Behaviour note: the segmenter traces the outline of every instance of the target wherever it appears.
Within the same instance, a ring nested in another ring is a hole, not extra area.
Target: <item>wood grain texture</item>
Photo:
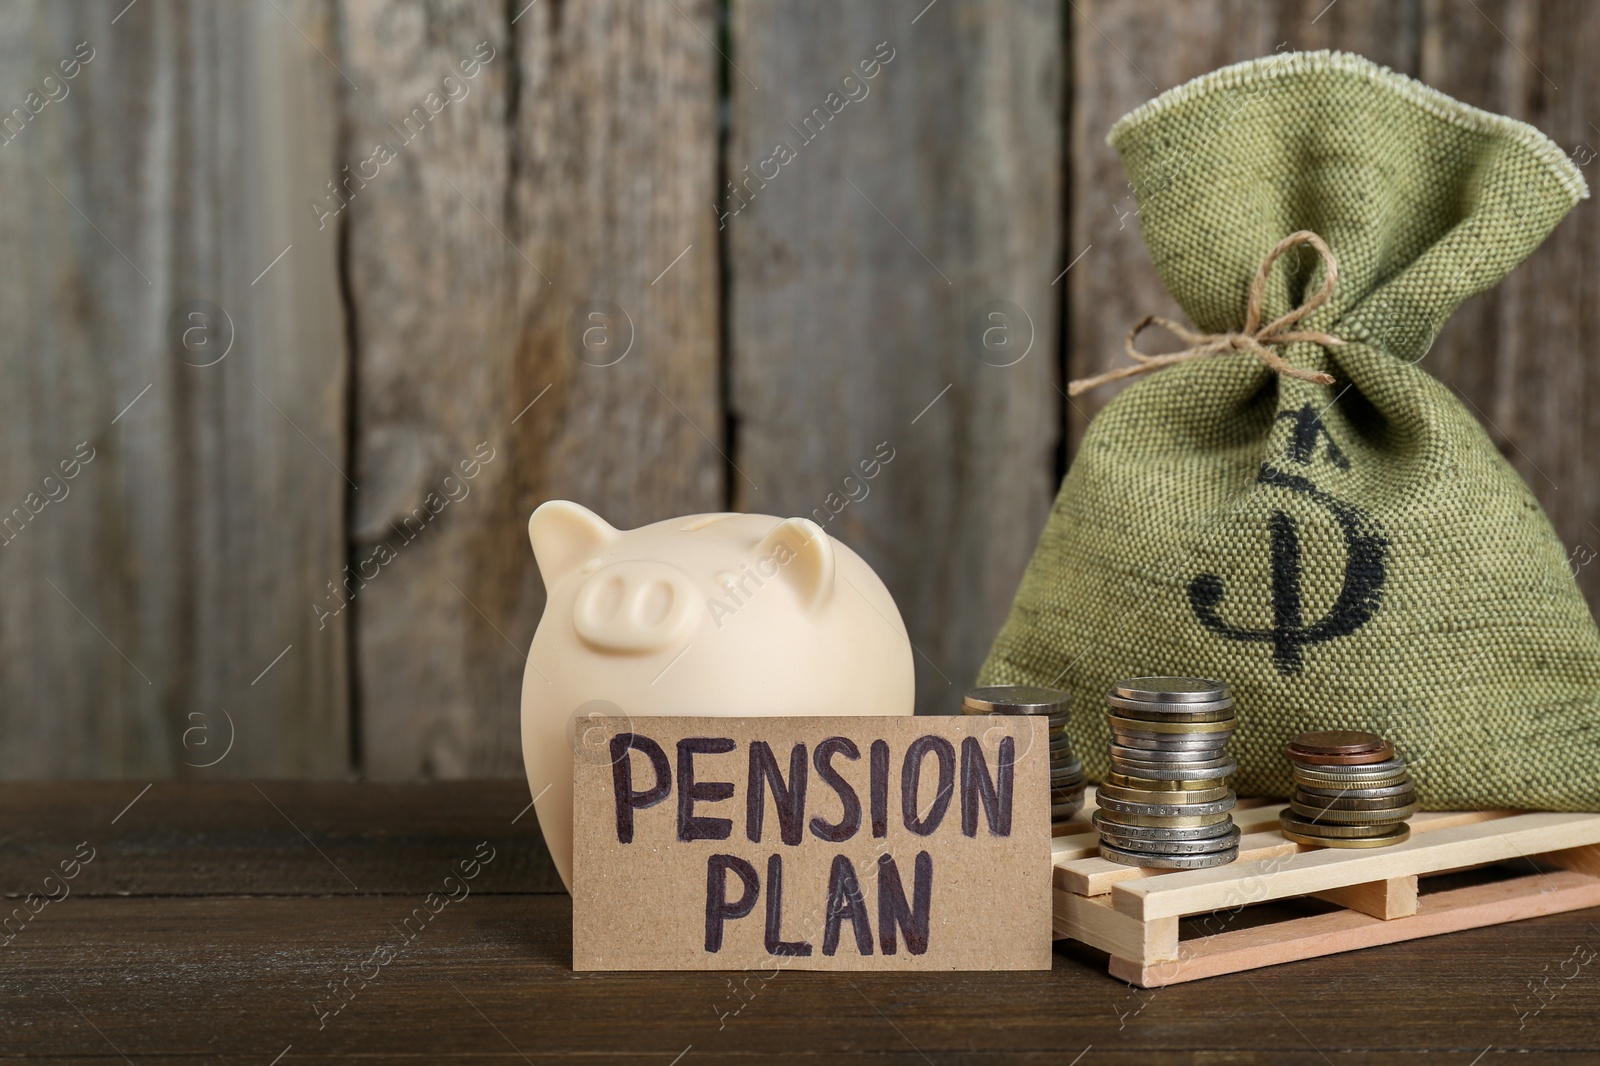
[[[1600,265],[1600,210],[1589,199],[1579,204],[1536,252],[1496,288],[1469,301],[1446,326],[1424,364],[1457,391],[1537,496],[1569,551],[1569,564],[1594,611],[1600,604],[1600,483],[1592,471],[1600,456],[1600,373],[1587,355],[1600,322],[1600,298],[1593,280]],[[1527,121],[1566,148],[1593,189],[1599,174],[1600,133],[1595,129],[1597,82],[1593,56],[1600,45],[1600,12],[1582,3],[1535,4],[1516,0],[1480,4],[1467,12],[1432,0],[1425,7],[1421,76],[1430,84],[1470,104]]]
[[[0,116],[12,114],[81,40],[95,51],[59,99],[0,136],[0,248],[8,257],[0,351],[0,776],[370,775],[385,779],[518,774],[517,704],[525,653],[544,601],[524,532],[528,512],[546,498],[576,498],[621,526],[724,507],[823,517],[887,579],[916,642],[920,710],[951,711],[1001,623],[1047,511],[1059,465],[1116,386],[1067,402],[1062,381],[1116,365],[1127,325],[1148,312],[1175,314],[1137,233],[1137,200],[1104,136],[1117,117],[1163,90],[1229,62],[1289,49],[1340,48],[1365,54],[1473,104],[1530,121],[1564,145],[1592,182],[1600,149],[1593,56],[1600,53],[1600,11],[1578,0],[1262,0],[994,2],[776,4],[700,1],[291,0],[220,6],[180,0],[17,1],[0,12]],[[1507,282],[1459,310],[1425,363],[1466,400],[1548,509],[1591,606],[1600,605],[1600,389],[1587,347],[1600,330],[1600,213],[1586,201]],[[173,349],[173,312],[197,299],[226,309],[235,344],[219,365]],[[967,336],[989,300],[1020,306],[1035,343],[1017,366]],[[83,442],[96,456],[52,503],[44,479]],[[858,470],[883,441],[896,455],[870,482]],[[867,81],[858,69],[883,41],[895,56]],[[469,482],[459,472],[481,444],[495,454]],[[380,141],[395,146],[394,159],[367,165]],[[777,143],[795,152],[766,179]]]
[[[731,132],[724,174],[729,283],[731,414],[735,422],[733,496],[737,509],[811,517],[863,555],[892,590],[916,648],[920,713],[952,713],[986,655],[1037,539],[1053,487],[1060,407],[1057,322],[1063,115],[1061,14],[1057,5],[908,1],[891,5],[739,3],[732,8]],[[894,457],[868,480],[859,468],[883,444]],[[987,318],[991,301],[1009,301],[1004,318]]]
[[[1262,862],[1237,863],[1206,869],[1177,871],[1162,877],[1119,883],[1112,888],[1113,904],[1122,912],[1144,918],[1194,915],[1239,904],[1241,898],[1264,900],[1311,894],[1354,884],[1418,874],[1434,874],[1480,864],[1504,862],[1600,843],[1600,814],[1524,813],[1493,821],[1436,828],[1394,846],[1368,849],[1318,848]]]
[[[0,836],[6,855],[0,890],[11,906],[31,892],[61,891],[40,884],[82,842],[94,856],[71,883],[71,896],[316,895],[420,895],[436,889],[453,864],[486,840],[498,853],[475,892],[564,893],[545,845],[523,781],[507,780],[403,785],[293,782],[161,782],[149,787],[129,781],[32,783],[25,791],[0,792],[9,802],[0,808]]]
[[[1405,73],[1414,73],[1419,29],[1416,3],[1379,0],[1312,0],[1278,3],[1265,0],[1213,0],[1175,5],[1152,0],[1090,0],[1073,4],[1072,212],[1068,248],[1084,257],[1069,275],[1069,378],[1086,377],[1126,363],[1122,341],[1130,326],[1149,313],[1187,321],[1158,278],[1138,231],[1138,196],[1106,138],[1115,120],[1158,94],[1219,67],[1279,52],[1330,48],[1354,52]],[[1092,417],[1125,386],[1116,383],[1072,399],[1067,424],[1074,447]],[[1242,320],[1245,293],[1239,294]]]
[[[346,366],[334,245],[312,239],[297,198],[319,180],[333,158],[337,75],[309,42],[331,48],[331,24],[322,6],[300,1],[260,7],[113,3],[8,5],[0,16],[0,97],[8,114],[38,92],[67,93],[12,129],[0,151],[0,249],[9,265],[0,295],[6,387],[0,393],[0,509],[10,519],[0,557],[0,776],[338,775],[347,772],[347,649],[342,625],[319,631],[307,604],[312,589],[342,564]],[[53,90],[41,80],[76,52],[87,60]],[[185,317],[195,299],[218,305],[231,324]],[[65,483],[57,466],[75,455],[93,458]]]
[[[1069,938],[1121,958],[1145,964],[1179,958],[1179,922],[1177,918],[1145,920],[1134,919],[1114,909],[1108,896],[1087,896],[1054,887],[1053,892],[1053,930],[1056,937]]]
[[[514,684],[530,630],[514,624],[517,601],[483,596],[486,576],[510,593],[528,560],[495,498],[513,492],[509,442],[518,273],[535,273],[507,227],[512,152],[508,118],[519,77],[506,14],[500,8],[474,4],[350,3],[342,5],[344,64],[358,89],[343,87],[347,126],[340,167],[375,176],[354,191],[334,222],[346,232],[348,281],[357,356],[350,564],[360,569],[351,592],[324,592],[318,602],[353,619],[362,765],[374,778],[458,776],[514,762]],[[492,457],[469,480],[479,455]]]
[[[347,3],[344,18],[351,74],[362,90],[346,92],[352,161],[381,139],[398,144],[398,156],[347,208],[351,289],[358,347],[353,555],[364,559],[388,545],[396,558],[353,597],[364,768],[377,779],[519,773],[518,695],[528,646],[544,600],[525,532],[529,512],[546,498],[574,498],[621,527],[721,507],[723,475],[713,202],[716,70],[710,2],[687,4],[542,4],[519,12],[480,4]],[[407,144],[396,125],[474,51],[490,57],[462,95]],[[405,516],[456,492],[419,536]],[[482,444],[494,455],[469,482],[458,467]],[[583,349],[575,338],[596,327],[610,332],[612,342]],[[604,319],[573,325],[592,301],[608,301]]]
[[[1559,871],[1435,893],[1418,902],[1413,891],[1409,899],[1412,914],[1402,916],[1346,910],[1227,932],[1185,944],[1178,961],[1153,965],[1114,956],[1110,961],[1111,975],[1147,987],[1159,987],[1337,953],[1350,952],[1412,938],[1436,936],[1484,926],[1518,922],[1567,910],[1586,910],[1600,904],[1600,880],[1586,875]],[[1579,960],[1593,958],[1593,949],[1581,945],[1563,960],[1575,975],[1583,973]],[[1531,995],[1518,1002],[1518,1015],[1537,1014],[1544,997]],[[1548,987],[1529,981],[1529,987],[1548,994]],[[1566,982],[1557,980],[1557,991]]]
[[[1367,883],[1340,887],[1315,894],[1315,898],[1384,920],[1392,920],[1416,914],[1418,905],[1418,878],[1413,874]]]
[[[680,1062],[1072,1062],[1136,1066],[1222,1062],[1298,1066],[1397,1063],[1424,1053],[1444,1062],[1495,1062],[1593,1063],[1600,983],[1573,946],[1597,947],[1594,909],[1290,964],[1267,975],[1225,976],[1152,994],[1106,977],[1106,955],[1061,941],[1050,972],[913,974],[701,973],[573,974],[570,902],[563,893],[535,893],[507,868],[531,831],[526,817],[506,836],[518,797],[506,783],[412,786],[263,784],[271,798],[308,833],[295,854],[280,817],[247,783],[214,786],[158,785],[113,825],[126,797],[107,783],[74,800],[67,786],[0,785],[0,836],[25,831],[47,868],[90,833],[100,853],[72,884],[104,877],[101,887],[49,904],[5,946],[0,978],[0,1060],[162,1063],[279,1063],[601,1061]],[[464,899],[443,908],[375,975],[367,964],[377,945],[399,943],[401,925],[442,883],[447,867],[486,839],[499,849]],[[339,891],[317,872],[313,843],[352,868],[374,854],[357,841],[396,841],[393,873]],[[201,865],[179,896],[154,872],[175,869],[200,841],[231,861]],[[40,891],[27,871],[5,865],[0,893]],[[328,985],[349,979],[346,1008],[320,1020],[338,1002]],[[261,891],[238,895],[247,870],[259,873]],[[1264,904],[1280,918],[1297,915],[1290,905]],[[99,894],[120,884],[131,896]]]

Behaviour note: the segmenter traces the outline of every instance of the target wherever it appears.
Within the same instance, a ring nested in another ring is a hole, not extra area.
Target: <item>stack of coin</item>
[[[1141,677],[1118,682],[1108,696],[1111,770],[1098,790],[1094,824],[1100,835],[1100,856],[1125,865],[1173,869],[1202,868],[1223,865],[1237,858],[1240,833],[1230,817],[1236,798],[1224,780],[1237,767],[1226,755],[1226,745],[1236,725],[1232,696],[1226,683],[1209,679],[1181,677]]]
[[[1279,814],[1283,835],[1297,843],[1336,848],[1372,848],[1401,843],[1410,837],[1406,820],[1418,810],[1414,787],[1404,760],[1396,757],[1392,746],[1375,734],[1345,729],[1302,733],[1286,745],[1297,787],[1288,808]]]
[[[1042,715],[1048,719],[1050,773],[1049,777],[1051,822],[1056,824],[1068,822],[1082,810],[1086,780],[1081,762],[1073,753],[1066,732],[1066,725],[1070,715],[1070,695],[1064,691],[1034,686],[988,686],[971,689],[963,698],[963,713],[971,715]]]

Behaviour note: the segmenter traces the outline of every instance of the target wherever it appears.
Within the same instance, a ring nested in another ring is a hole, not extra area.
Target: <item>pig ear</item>
[[[616,539],[619,532],[593,512],[578,504],[562,500],[552,500],[541,505],[532,514],[529,521],[529,536],[539,569],[547,583],[552,583],[577,567],[598,549]]]
[[[815,523],[805,518],[791,518],[780,523],[764,537],[757,550],[759,559],[773,558],[778,565],[778,576],[797,590],[804,605],[812,611],[820,608],[832,593],[835,579],[834,551],[830,537]]]

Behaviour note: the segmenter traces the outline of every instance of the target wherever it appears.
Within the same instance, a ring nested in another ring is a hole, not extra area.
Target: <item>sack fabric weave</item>
[[[1297,341],[1278,350],[1295,366],[1331,373],[1331,386],[1280,377],[1251,353],[1229,353],[1160,370],[1127,389],[1095,418],[1078,451],[980,682],[1057,685],[1075,697],[1070,736],[1092,778],[1108,771],[1104,694],[1117,678],[1147,674],[1202,675],[1230,683],[1240,722],[1231,744],[1239,793],[1286,795],[1294,786],[1282,745],[1301,730],[1342,727],[1380,732],[1411,762],[1420,800],[1428,808],[1600,809],[1600,636],[1569,568],[1568,554],[1531,492],[1458,398],[1418,365],[1449,314],[1466,298],[1494,285],[1530,253],[1588,190],[1562,149],[1528,125],[1477,110],[1355,55],[1321,52],[1273,56],[1224,69],[1168,92],[1123,118],[1110,133],[1138,192],[1140,229],[1166,286],[1195,325],[1213,334],[1241,327],[1250,282],[1265,253],[1289,233],[1310,229],[1328,241],[1340,267],[1333,297],[1298,326],[1345,340],[1335,347]],[[1322,260],[1306,246],[1279,258],[1266,288],[1266,322],[1298,306],[1325,278]]]

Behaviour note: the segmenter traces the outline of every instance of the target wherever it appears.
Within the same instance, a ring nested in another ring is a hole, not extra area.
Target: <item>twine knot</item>
[[[1277,373],[1317,384],[1332,384],[1332,375],[1291,366],[1274,347],[1304,340],[1330,348],[1346,342],[1327,333],[1290,328],[1322,306],[1332,294],[1338,275],[1336,258],[1322,238],[1312,231],[1296,231],[1278,242],[1258,266],[1249,294],[1244,330],[1213,334],[1199,333],[1162,316],[1149,315],[1140,320],[1125,337],[1124,348],[1134,364],[1068,383],[1070,397],[1115,380],[1140,375],[1171,365],[1237,351],[1249,351]],[[1282,253],[1300,244],[1311,244],[1326,264],[1325,280],[1319,290],[1298,307],[1266,325],[1260,324],[1265,287],[1272,265]],[[1153,324],[1161,327],[1186,342],[1190,346],[1177,352],[1154,355],[1143,354],[1135,348],[1138,335]]]

